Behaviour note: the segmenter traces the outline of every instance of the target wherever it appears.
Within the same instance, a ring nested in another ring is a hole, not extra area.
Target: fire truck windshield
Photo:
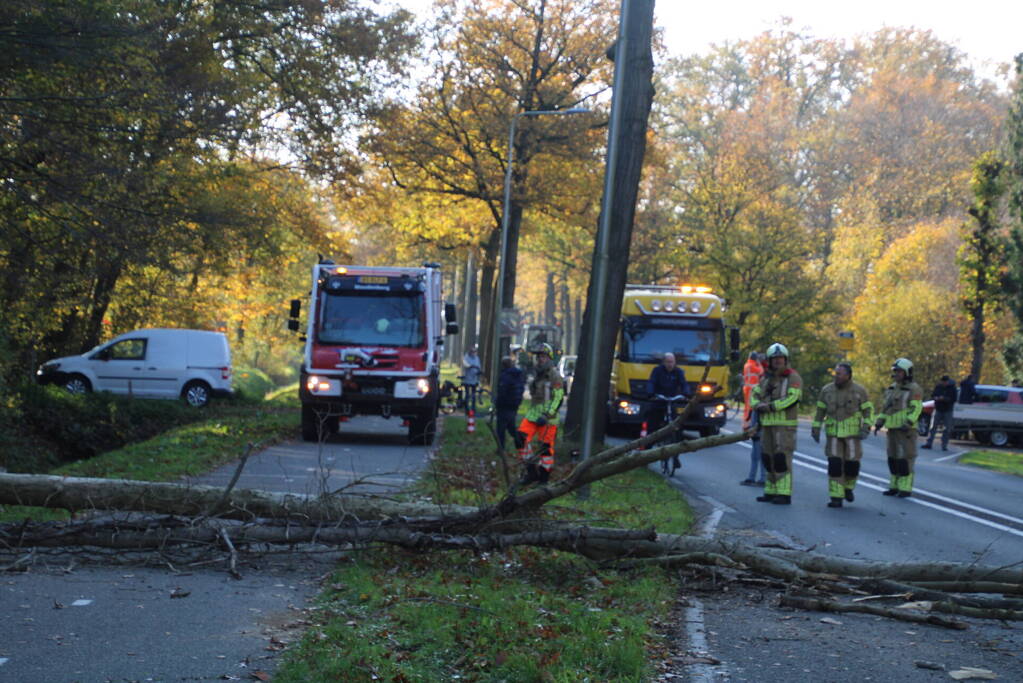
[[[668,351],[674,354],[679,364],[720,364],[725,362],[723,336],[720,321],[716,320],[707,321],[633,318],[626,319],[623,331],[619,359],[624,362],[645,363],[658,363]],[[698,329],[705,326],[711,329]]]
[[[422,316],[424,311],[423,294],[418,292],[408,294],[389,292],[356,292],[340,294],[322,294],[320,304],[321,313],[318,339],[320,343],[409,347],[417,348],[425,345]]]

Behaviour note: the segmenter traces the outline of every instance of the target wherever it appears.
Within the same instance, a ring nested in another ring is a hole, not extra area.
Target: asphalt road
[[[1007,566],[1023,564],[1023,479],[956,464],[956,456],[977,444],[953,441],[948,452],[921,449],[917,462],[914,495],[906,500],[880,495],[889,482],[883,433],[864,442],[864,457],[855,502],[838,509],[828,508],[826,465],[821,446],[810,440],[808,423],[800,424],[791,507],[755,502],[759,488],[738,485],[749,469],[750,444],[734,444],[682,456],[682,466],[672,481],[694,505],[707,534],[746,543],[783,545],[851,558],[884,561],[949,561]],[[1023,680],[1023,631],[1017,623],[965,619],[971,626],[965,632],[865,615],[799,612],[777,607],[778,590],[771,587],[687,585],[681,598],[684,609],[678,634],[679,674],[692,681],[929,681],[950,680],[948,672],[970,666],[994,672],[1002,680]],[[944,670],[922,668],[921,664],[941,666]]]
[[[201,565],[179,564],[177,558],[155,554],[113,557],[63,551],[36,555],[21,565],[26,571],[0,573],[0,683],[92,683],[108,681],[184,681],[251,680],[253,672],[273,670],[275,656],[283,644],[298,637],[305,625],[303,606],[319,589],[320,579],[330,571],[337,554],[285,554],[254,558],[238,566],[243,578],[234,580],[226,572],[225,554],[215,553]],[[249,458],[237,487],[306,493],[343,489],[350,494],[387,495],[400,491],[427,461],[429,448],[407,445],[406,431],[397,420],[358,417],[323,444],[285,442]],[[237,467],[230,465],[194,481],[213,484],[227,483]],[[0,553],[0,567],[20,558]]]

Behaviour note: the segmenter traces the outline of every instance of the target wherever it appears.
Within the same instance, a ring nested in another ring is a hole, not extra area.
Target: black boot
[[[827,504],[828,507],[833,508],[839,508],[843,507],[843,499],[838,497],[831,497],[830,501]]]
[[[845,501],[852,502],[855,500],[853,489],[845,489],[844,494]]]
[[[787,505],[791,504],[791,495],[776,495],[771,502],[774,504],[782,504]]]
[[[903,490],[904,491],[898,491],[896,495],[900,498],[907,498],[911,496],[911,492]]]
[[[769,503],[774,501],[775,496],[772,494],[766,494],[757,497],[756,500],[759,502],[765,502]]]
[[[527,464],[518,484],[522,486],[539,480],[538,467],[533,464]]]
[[[898,494],[899,493],[897,489],[891,489],[886,490],[882,494],[882,495],[889,496],[894,496]]]

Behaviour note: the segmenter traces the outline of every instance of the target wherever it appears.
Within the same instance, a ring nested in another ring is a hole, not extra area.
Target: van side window
[[[116,343],[108,348],[108,357],[112,360],[145,360],[146,343],[146,339],[127,339]]]

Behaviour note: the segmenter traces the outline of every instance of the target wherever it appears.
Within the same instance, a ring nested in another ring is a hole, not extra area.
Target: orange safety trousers
[[[539,463],[541,467],[549,472],[553,469],[555,460],[554,455],[554,445],[558,427],[555,423],[541,426],[527,419],[523,419],[517,430],[522,434],[521,440],[522,444],[518,451],[520,459],[524,462],[528,461],[533,453],[530,444],[534,437],[546,445],[539,454],[540,458]]]

